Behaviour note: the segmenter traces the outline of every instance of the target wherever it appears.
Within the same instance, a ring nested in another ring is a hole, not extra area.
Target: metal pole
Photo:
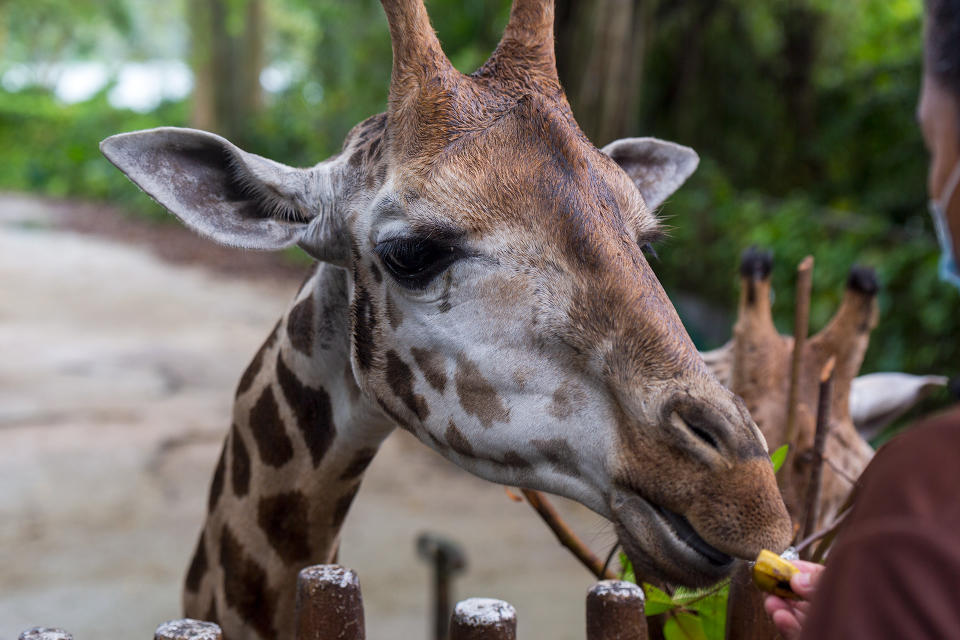
[[[417,537],[416,545],[418,554],[422,559],[430,563],[434,569],[433,582],[433,598],[434,640],[449,640],[449,626],[451,613],[453,576],[465,570],[467,564],[466,555],[460,546],[453,541],[431,533],[424,533]]]

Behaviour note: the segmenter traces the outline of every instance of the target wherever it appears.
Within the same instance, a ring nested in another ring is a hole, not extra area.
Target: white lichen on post
[[[471,598],[457,603],[453,614],[450,634],[451,640],[515,640],[516,636],[517,619],[515,607],[504,601],[488,598]]]
[[[222,633],[220,627],[214,623],[201,621],[187,618],[165,622],[158,626],[155,632],[154,640],[222,640]]]
[[[57,628],[38,627],[34,627],[22,632],[19,636],[19,640],[73,640],[72,634],[61,629]]]

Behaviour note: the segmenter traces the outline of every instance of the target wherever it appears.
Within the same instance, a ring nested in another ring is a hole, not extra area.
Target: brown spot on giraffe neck
[[[399,307],[397,307],[393,297],[387,292],[385,300],[385,304],[387,316],[391,328],[395,330],[399,328],[403,321],[403,314]]]
[[[186,576],[185,586],[188,591],[195,593],[199,591],[202,581],[207,572],[209,564],[206,549],[205,533],[202,530],[197,545]]]
[[[224,443],[215,470],[211,483],[208,498],[208,511],[212,512],[216,506],[222,493],[223,488],[225,471],[226,443]]]
[[[232,428],[231,441],[231,477],[234,494],[238,497],[243,497],[247,495],[249,489],[251,470],[250,457],[242,435],[235,423]]]
[[[352,310],[354,354],[360,369],[366,371],[371,367],[373,362],[377,321],[375,310],[369,292],[355,277],[356,288]]]
[[[445,362],[442,355],[433,351],[413,347],[410,351],[417,365],[420,369],[430,386],[439,392],[443,393],[447,383],[447,375],[445,369]]]
[[[509,410],[503,405],[502,401],[494,388],[480,373],[479,367],[461,353],[457,358],[457,367],[454,380],[461,406],[467,414],[476,415],[485,428],[491,428],[494,421],[509,422]]]
[[[223,591],[227,606],[235,610],[241,618],[264,638],[275,638],[277,634],[273,624],[277,603],[278,592],[269,586],[266,571],[253,558],[246,554],[242,546],[228,526],[224,525],[221,531],[220,548],[220,563],[223,570]]]
[[[259,456],[264,463],[275,468],[279,468],[288,462],[293,456],[292,444],[279,414],[279,408],[271,387],[267,385],[249,414],[250,429],[253,434]]]
[[[295,305],[288,315],[287,324],[287,335],[292,346],[297,350],[307,355],[312,355],[314,336],[314,326],[315,304],[314,296],[311,292],[307,297]]]
[[[378,450],[372,448],[363,448],[356,452],[352,460],[337,479],[343,481],[353,480],[363,474],[373,459]]]
[[[310,556],[308,505],[306,497],[300,491],[291,491],[261,498],[258,504],[257,514],[257,523],[264,532],[269,542],[278,555],[288,564],[308,560]]]
[[[338,529],[342,526],[350,507],[360,488],[360,483],[358,483],[337,500],[332,516],[331,525],[334,529]]]
[[[310,387],[302,383],[285,363],[282,354],[278,354],[276,366],[277,379],[287,401],[296,417],[298,427],[310,452],[314,467],[318,466],[327,452],[336,435],[336,428],[333,421],[332,408],[329,395],[325,389]]]
[[[237,397],[247,392],[250,388],[261,368],[265,352],[271,348],[276,341],[281,320],[278,320],[273,329],[242,375],[237,387],[236,394]]]
[[[456,425],[451,418],[445,434],[445,437],[450,446],[455,452],[468,457],[474,457],[474,451],[472,446]]]
[[[561,438],[542,440],[535,439],[530,442],[549,463],[553,466],[555,470],[566,475],[575,476],[579,476],[576,453],[568,442]]]
[[[403,361],[395,351],[389,350],[386,355],[386,379],[392,391],[417,418],[422,421],[429,415],[429,409],[424,398],[413,391],[413,373],[409,366]]]

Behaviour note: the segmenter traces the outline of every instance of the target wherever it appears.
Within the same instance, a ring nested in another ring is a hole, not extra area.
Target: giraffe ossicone
[[[389,431],[399,425],[457,465],[490,481],[556,493],[577,500],[612,521],[629,556],[646,578],[662,582],[703,586],[729,573],[734,557],[751,558],[762,548],[783,549],[792,535],[763,438],[744,407],[706,368],[640,249],[660,234],[654,210],[696,168],[696,154],[686,147],[647,138],[621,140],[600,151],[579,131],[557,78],[553,47],[551,0],[516,0],[503,38],[488,62],[471,76],[456,72],[441,50],[421,0],[383,0],[395,53],[388,110],[355,126],[337,155],[309,169],[293,169],[239,149],[219,136],[192,130],[166,128],[114,136],[101,143],[106,157],[192,229],[216,241],[259,250],[300,245],[319,263],[240,381],[231,428],[211,486],[210,510],[188,574],[184,598],[187,615],[219,621],[229,639],[290,637],[297,571],[306,564],[329,562],[337,551],[339,531],[368,463]]]

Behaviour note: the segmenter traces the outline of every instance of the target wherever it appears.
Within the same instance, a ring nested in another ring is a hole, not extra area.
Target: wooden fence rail
[[[296,605],[296,640],[365,640],[364,612],[359,581],[356,572],[338,565],[316,565],[302,570],[299,575]],[[643,590],[633,583],[605,579],[594,585],[587,594],[586,640],[648,640]],[[501,600],[486,598],[470,598],[457,603],[451,617],[449,640],[517,640],[517,615],[513,606]],[[153,640],[222,640],[221,628],[214,623],[188,619],[164,622],[156,630]],[[73,640],[72,634],[60,629],[36,627],[23,632],[18,640]],[[535,630],[530,630],[529,637],[535,637]]]

